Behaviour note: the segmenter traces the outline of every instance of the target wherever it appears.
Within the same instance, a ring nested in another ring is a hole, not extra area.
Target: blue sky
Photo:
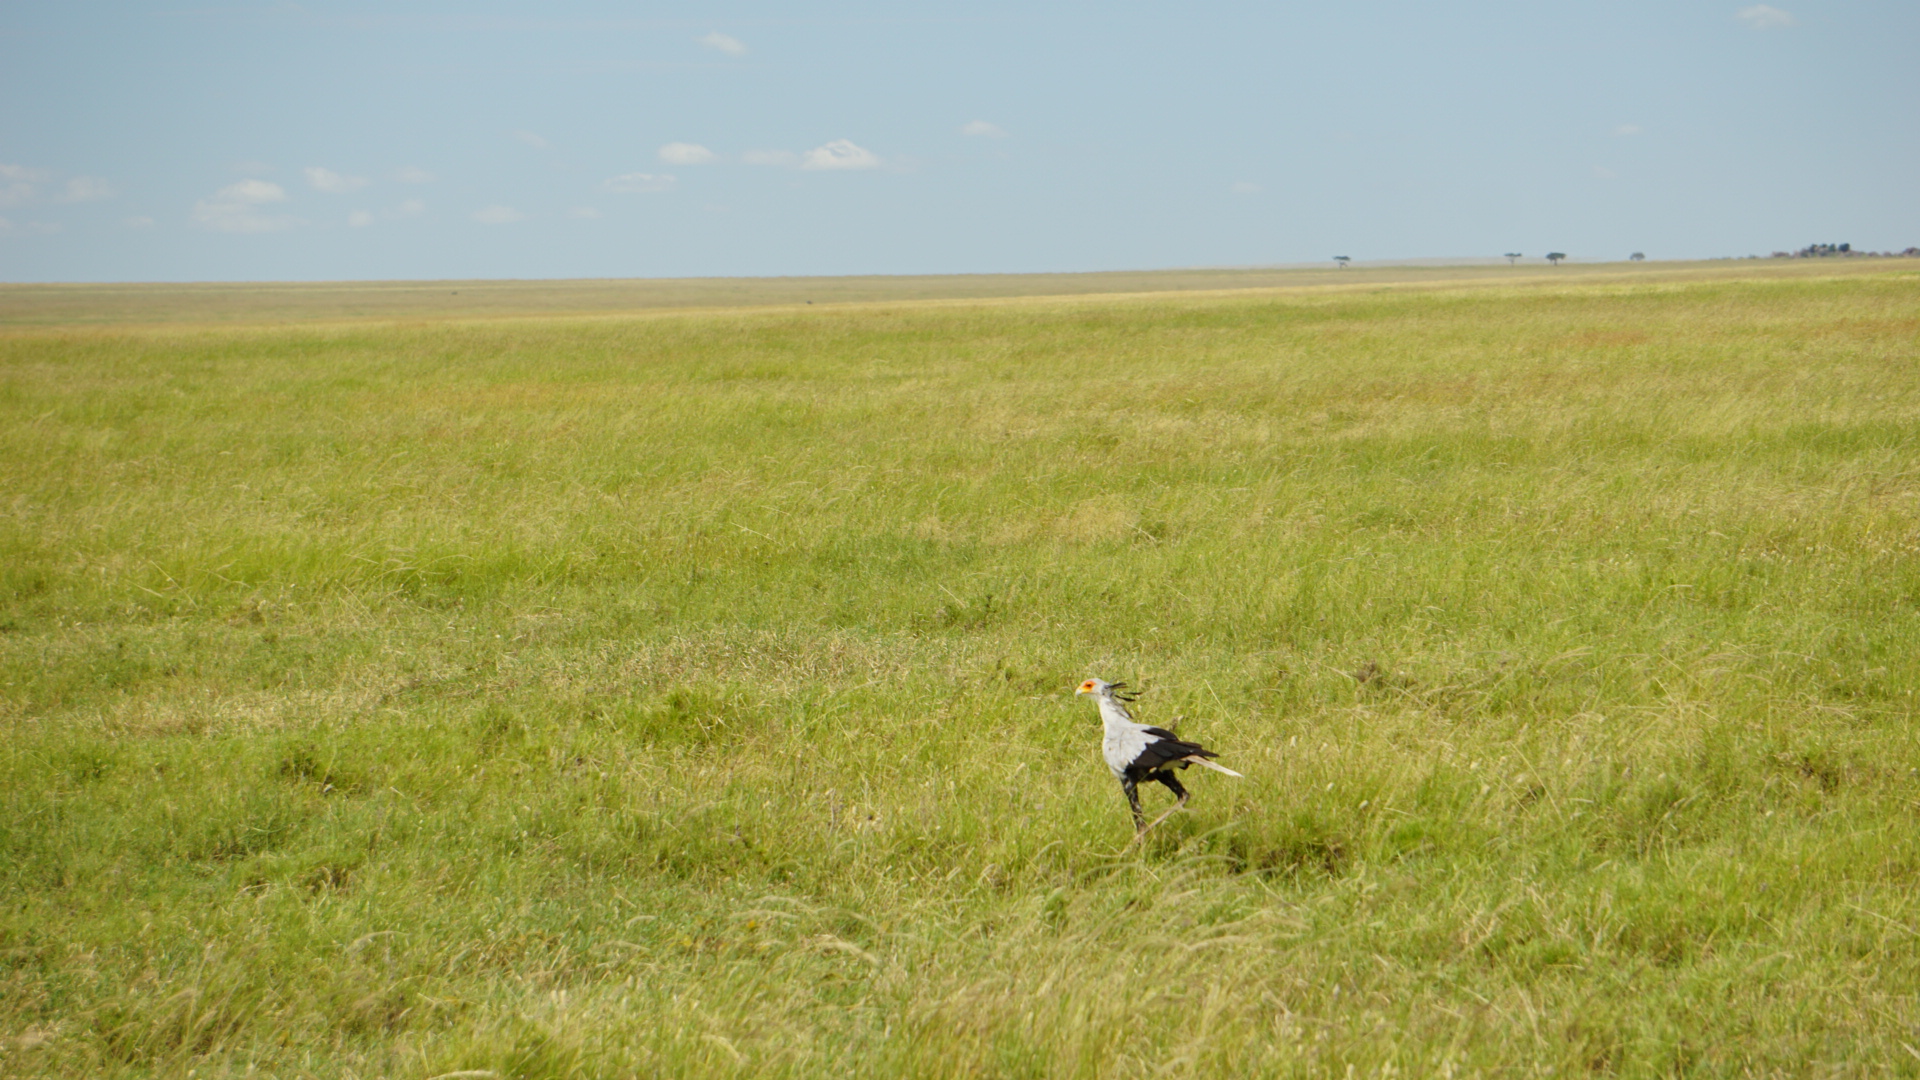
[[[954,4],[271,3],[11,2],[0,6],[0,281],[294,280],[1069,271],[1567,251],[1577,257],[1711,258],[1842,241],[1873,250],[1920,245],[1920,3],[1829,0],[1572,3]]]

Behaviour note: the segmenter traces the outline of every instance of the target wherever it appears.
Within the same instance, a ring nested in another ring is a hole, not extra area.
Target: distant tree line
[[[1883,252],[1854,251],[1849,243],[1831,244],[1811,244],[1795,252],[1777,251],[1772,253],[1772,258],[1817,258],[1840,257],[1920,257],[1920,247],[1910,247],[1898,252],[1887,251]]]

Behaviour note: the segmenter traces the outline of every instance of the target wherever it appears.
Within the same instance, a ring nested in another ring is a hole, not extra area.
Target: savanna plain
[[[0,287],[0,1075],[140,1077],[1009,1076],[1875,1076],[1920,1072],[1920,274],[1911,260],[1335,278],[1249,289],[1061,297],[927,298],[564,312],[328,311],[252,321],[230,296],[218,320],[88,318],[85,297]],[[1189,772],[1193,803],[1138,843],[1077,682],[1091,674],[1141,688],[1138,716],[1213,747],[1244,779]]]

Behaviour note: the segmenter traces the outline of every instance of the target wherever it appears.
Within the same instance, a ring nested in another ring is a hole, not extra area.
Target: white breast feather
[[[1146,733],[1146,726],[1133,722],[1119,703],[1107,698],[1101,698],[1098,703],[1105,730],[1103,745],[1104,759],[1117,778],[1123,776],[1125,769],[1137,759],[1148,744],[1159,741],[1159,737]]]

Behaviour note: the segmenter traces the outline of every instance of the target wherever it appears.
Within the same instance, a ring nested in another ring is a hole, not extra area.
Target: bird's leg
[[[1188,793],[1170,771],[1163,770],[1149,775],[1150,777],[1166,786],[1177,798],[1176,804],[1163,813],[1150,824],[1141,828],[1137,836],[1141,835],[1160,824],[1187,805]]]
[[[1170,770],[1163,770],[1151,775],[1156,780],[1168,788],[1177,797],[1177,807],[1184,807],[1190,795]]]
[[[1123,776],[1121,780],[1123,791],[1129,803],[1136,826],[1136,837],[1145,831],[1144,817],[1137,790],[1137,781],[1131,777]]]

